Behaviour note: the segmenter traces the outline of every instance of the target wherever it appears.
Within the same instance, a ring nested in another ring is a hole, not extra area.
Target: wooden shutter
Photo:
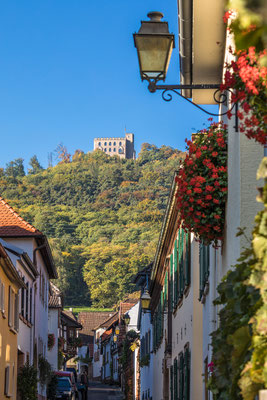
[[[5,286],[3,282],[2,284],[2,288],[1,292],[2,298],[2,311],[5,312]]]
[[[188,345],[185,349],[184,358],[184,400],[190,400],[190,351]]]
[[[174,362],[174,400],[177,400],[178,398],[178,380],[177,371],[178,373],[177,369],[178,369],[177,363],[177,359],[175,359]]]
[[[32,305],[33,297],[33,290],[34,289],[30,288],[30,320],[31,324],[33,322],[32,315],[32,309],[33,303]]]
[[[177,240],[176,238],[174,245],[174,302],[175,306],[177,305],[178,301],[178,271],[177,248]]]
[[[204,258],[203,244],[201,243],[199,243],[199,299],[200,301],[203,293],[204,287],[203,264]]]
[[[173,254],[171,254],[170,259],[170,289],[169,293],[170,297],[170,302],[171,312],[173,309]]]
[[[161,325],[160,336],[160,340],[162,339],[164,331],[164,294],[162,289],[161,296],[160,312],[161,318]]]
[[[15,294],[15,298],[14,311],[14,327],[17,332],[18,332],[19,328],[19,294],[17,294],[19,293]]]
[[[179,295],[180,299],[183,295],[184,287],[184,269],[183,271],[184,263],[183,257],[184,243],[184,230],[182,229],[180,229],[179,234]]]
[[[170,388],[171,400],[174,400],[173,379],[173,366],[171,366],[170,369]]]
[[[10,368],[8,365],[5,369],[5,379],[4,394],[7,396],[9,396],[9,388],[10,372]]]
[[[179,394],[178,399],[181,400],[185,400],[183,399],[184,391],[184,379],[183,375],[184,371],[184,358],[182,352],[179,357],[179,388],[178,390]]]
[[[168,280],[168,272],[167,270],[165,274],[164,289],[164,309],[166,308],[167,304],[167,299],[168,295],[167,297]]]
[[[190,233],[187,232],[186,234],[185,245],[185,286],[189,286],[191,282],[191,248]]]
[[[2,298],[2,284],[0,279],[0,311],[4,310],[3,309]]]
[[[9,286],[8,301],[8,324],[11,328],[12,324],[12,316],[13,312],[12,301],[12,290],[11,286]]]
[[[27,282],[26,285],[26,292],[25,290],[26,294],[25,299],[26,303],[25,316],[28,322],[29,318],[29,282]]]
[[[21,290],[21,314],[24,318],[25,306],[25,290],[23,287]],[[23,277],[22,279],[24,283],[25,279],[25,278]]]
[[[205,253],[204,258],[205,256],[204,272],[204,277],[205,283],[208,282],[209,276],[209,266],[210,262],[209,251],[209,246],[205,246]]]

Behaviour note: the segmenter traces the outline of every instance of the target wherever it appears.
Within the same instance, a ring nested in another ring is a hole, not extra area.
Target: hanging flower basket
[[[218,241],[222,239],[225,215],[225,205],[227,193],[227,132],[226,125],[219,123],[211,123],[210,127],[195,134],[192,140],[186,140],[188,153],[182,163],[176,179],[178,186],[176,195],[179,212],[179,221],[184,230],[188,232],[193,232],[196,238],[202,241],[206,244],[212,244],[218,247]]]
[[[50,350],[54,347],[55,343],[55,336],[52,332],[51,334],[48,334],[48,350]]]
[[[254,46],[249,48],[248,50],[239,52],[236,55],[237,59],[226,66],[226,70],[224,78],[224,82],[221,86],[221,90],[230,89],[234,89],[231,99],[232,103],[238,103],[239,107],[238,115],[239,119],[239,126],[240,132],[244,133],[249,139],[252,139],[266,146],[267,142],[267,116],[266,112],[267,96],[267,68],[261,64],[261,60],[266,56],[266,50],[256,54]],[[232,115],[230,111],[228,115],[229,120]]]

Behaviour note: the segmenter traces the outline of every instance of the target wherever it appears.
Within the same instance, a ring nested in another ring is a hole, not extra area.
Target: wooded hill
[[[111,157],[98,150],[87,154],[76,150],[71,162],[69,157],[56,165],[43,170],[35,156],[31,160],[31,168],[25,176],[22,161],[16,160],[8,164],[6,169],[0,169],[0,195],[5,199],[28,221],[48,236],[60,279],[56,283],[63,291],[66,305],[92,305],[102,307],[112,306],[127,293],[135,289],[132,280],[137,271],[153,260],[170,187],[174,173],[179,165],[179,159],[184,157],[184,153],[166,146],[160,148],[144,143],[137,160],[122,160],[117,157]]]

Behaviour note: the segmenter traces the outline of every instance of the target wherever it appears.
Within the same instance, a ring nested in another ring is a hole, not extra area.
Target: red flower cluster
[[[211,244],[218,245],[218,240],[222,240],[222,236],[224,225],[225,202],[227,193],[227,134],[226,125],[219,123],[212,123],[209,128],[201,131],[196,134],[192,140],[186,140],[188,153],[182,164],[176,179],[178,186],[176,197],[179,211],[179,223],[186,231],[193,232],[198,239],[202,240],[207,244]]]
[[[261,65],[261,59],[267,54],[266,50],[256,55],[254,47],[250,47],[247,51],[242,51],[237,54],[237,61],[232,61],[232,63],[227,65],[224,80],[224,84],[221,85],[221,90],[230,89],[235,89],[231,99],[233,103],[239,103],[243,110],[238,112],[240,132],[244,132],[249,139],[254,139],[263,145],[267,145],[267,119],[266,115],[267,93],[266,89],[267,85],[267,68]],[[233,113],[229,112],[227,117],[230,119]]]

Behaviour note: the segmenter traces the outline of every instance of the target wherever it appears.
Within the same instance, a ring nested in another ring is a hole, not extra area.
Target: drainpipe
[[[180,71],[180,84],[192,84],[192,36],[193,14],[193,4],[192,0],[177,0],[178,6],[178,16],[179,38],[179,49]],[[188,98],[192,98],[192,90],[187,89],[181,91],[182,95]]]

